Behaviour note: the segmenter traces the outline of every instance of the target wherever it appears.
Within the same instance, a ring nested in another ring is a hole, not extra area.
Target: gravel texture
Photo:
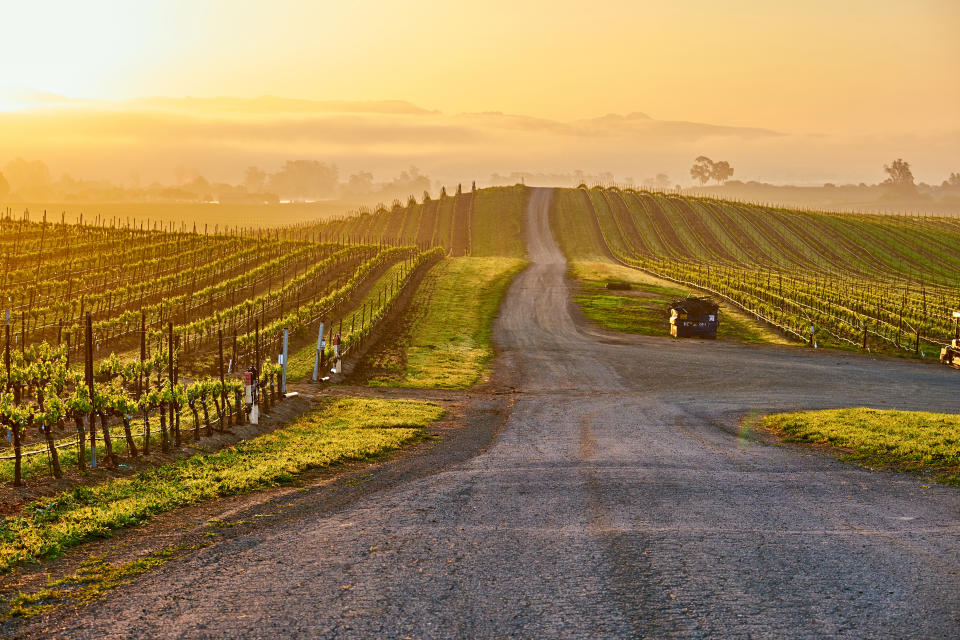
[[[547,220],[550,190],[534,190],[529,205],[527,238],[532,265],[514,283],[495,326],[502,368],[515,404],[495,444],[482,454],[435,473],[373,492],[334,512],[308,510],[296,523],[264,528],[174,562],[44,631],[49,638],[378,638],[489,637],[946,638],[960,635],[960,491],[909,475],[870,471],[798,449],[767,445],[738,434],[739,419],[748,412],[865,405],[906,409],[955,410],[960,380],[955,370],[909,362],[783,347],[750,347],[729,343],[612,336],[580,326],[568,299],[564,260],[552,238]]]

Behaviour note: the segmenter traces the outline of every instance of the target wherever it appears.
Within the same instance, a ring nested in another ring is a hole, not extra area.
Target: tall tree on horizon
[[[723,183],[734,175],[734,170],[730,165],[728,161],[720,161],[713,164],[710,171],[710,178],[717,181],[718,184]]]
[[[910,187],[914,186],[914,178],[909,163],[900,158],[898,158],[889,165],[884,165],[884,171],[889,175],[888,179],[884,181],[884,184],[903,187]]]
[[[711,179],[714,163],[711,159],[705,156],[700,156],[695,159],[694,165],[690,168],[690,176],[697,180],[703,185]]]

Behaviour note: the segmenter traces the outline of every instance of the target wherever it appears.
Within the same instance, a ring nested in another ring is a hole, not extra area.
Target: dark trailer
[[[719,323],[719,305],[708,298],[689,297],[670,303],[670,332],[673,337],[689,337],[694,336],[715,338]]]

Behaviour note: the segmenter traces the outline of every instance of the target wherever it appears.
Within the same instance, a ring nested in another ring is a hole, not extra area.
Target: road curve
[[[566,265],[547,224],[551,190],[538,188],[530,197],[527,236],[531,265],[513,284],[496,324],[496,340],[518,383],[512,414],[495,444],[485,453],[443,472],[368,496],[345,510],[234,540],[230,552],[203,550],[157,571],[81,612],[62,633],[63,637],[132,638],[505,637],[956,638],[960,627],[960,491],[900,474],[873,472],[820,456],[760,443],[737,434],[738,418],[751,411],[865,405],[881,407],[956,410],[957,372],[935,367],[826,352],[646,338],[613,338],[580,330],[573,321],[565,279]]]

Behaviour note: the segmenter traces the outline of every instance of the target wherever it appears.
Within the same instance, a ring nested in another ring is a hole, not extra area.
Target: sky
[[[482,172],[581,168],[637,174],[660,167],[680,176],[682,154],[694,153],[698,142],[633,129],[626,136],[581,125],[609,114],[643,113],[658,122],[688,122],[777,133],[769,139],[714,132],[701,139],[704,152],[726,153],[735,165],[768,180],[865,179],[872,167],[910,153],[918,174],[933,180],[951,167],[960,171],[960,1],[918,0],[913,2],[808,0],[803,3],[688,0],[682,3],[491,0],[470,6],[438,0],[410,0],[402,3],[272,0],[271,1],[4,2],[1,29],[6,55],[0,60],[0,164],[14,151],[81,174],[83,166],[110,177],[132,161],[144,163],[145,174],[161,171],[133,147],[152,143],[141,97],[279,97],[328,102],[405,101],[428,112],[397,121],[396,114],[357,114],[350,106],[332,121],[329,104],[323,108],[326,134],[302,136],[307,145],[271,144],[268,133],[215,144],[216,136],[185,140],[162,154],[165,162],[178,154],[210,163],[208,173],[233,171],[248,164],[267,163],[294,151],[361,167],[366,156],[371,168],[419,162],[430,170]],[[40,131],[53,122],[75,122],[81,111],[109,112],[120,125],[119,133],[101,119],[95,131],[106,140],[117,161],[113,168],[93,139],[66,132],[43,136],[35,146],[18,128],[28,113],[35,117],[23,131]],[[481,122],[469,114],[522,115],[539,132],[509,154],[497,150],[517,124]],[[183,100],[177,109],[182,117],[235,124],[236,113],[219,114],[216,108],[191,111],[195,105]],[[370,145],[371,131],[402,131],[402,142]],[[290,118],[262,108],[243,115],[248,125],[251,118]],[[623,151],[628,144],[645,154],[633,164]],[[353,146],[349,135],[362,119],[367,127]],[[343,122],[336,145],[327,134]],[[546,131],[555,124],[575,129],[573,132]],[[430,130],[417,145],[416,130]]]

